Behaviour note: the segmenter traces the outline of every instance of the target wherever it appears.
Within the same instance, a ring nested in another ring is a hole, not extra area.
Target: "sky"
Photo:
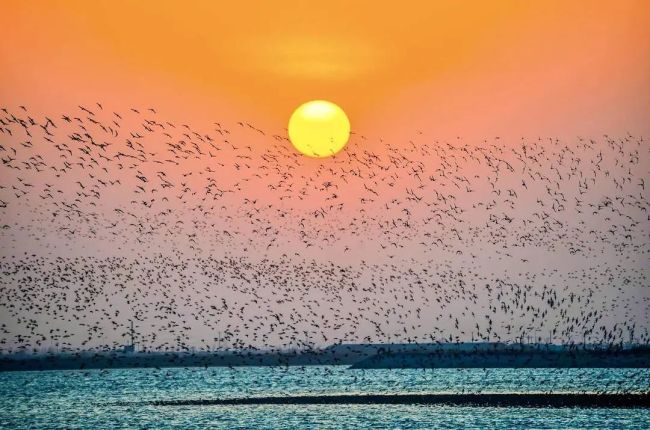
[[[57,345],[71,349],[114,348],[122,344],[133,319],[141,343],[151,348],[214,347],[214,332],[223,332],[232,347],[298,347],[300,338],[320,347],[338,341],[516,340],[536,332],[559,341],[650,340],[650,242],[650,146],[650,8],[642,1],[480,1],[381,2],[217,2],[23,1],[4,6],[0,21],[0,304],[0,351],[29,347],[39,351]],[[333,157],[314,159],[298,154],[287,138],[285,127],[294,108],[311,99],[331,100],[347,112],[353,132],[348,145]]]
[[[316,6],[311,3],[281,0],[272,2],[153,1],[22,1],[5,6],[0,21],[4,35],[0,43],[0,78],[3,100],[48,110],[94,102],[141,105],[144,100],[176,120],[210,121],[221,119],[244,119],[273,131],[282,131],[293,109],[309,99],[328,99],[340,105],[348,113],[354,130],[389,137],[422,128],[439,136],[543,135],[566,136],[618,133],[647,134],[650,126],[650,10],[645,1],[407,1],[399,3],[329,1]]]

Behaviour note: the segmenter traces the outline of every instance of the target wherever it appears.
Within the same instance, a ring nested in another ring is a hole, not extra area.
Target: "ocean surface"
[[[274,429],[372,429],[508,428],[545,429],[650,429],[650,409],[479,407],[408,405],[331,405],[151,406],[146,402],[160,400],[206,399],[262,396],[290,396],[324,394],[475,393],[503,392],[516,393],[545,392],[650,392],[650,369],[518,369],[350,370],[346,366],[280,367],[131,369],[18,372],[0,372],[0,429],[169,429],[173,428]]]

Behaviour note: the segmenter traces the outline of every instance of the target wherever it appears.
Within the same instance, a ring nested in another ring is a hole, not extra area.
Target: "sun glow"
[[[334,155],[344,148],[348,141],[350,133],[350,123],[346,114],[340,107],[333,103],[321,100],[314,100],[299,106],[293,113],[289,121],[288,129],[289,137],[295,148],[303,154],[312,157],[320,158]]]

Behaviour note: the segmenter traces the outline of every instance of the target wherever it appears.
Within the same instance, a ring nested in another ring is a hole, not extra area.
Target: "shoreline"
[[[123,402],[112,404],[121,406],[225,406],[276,405],[368,405],[372,404],[381,405],[436,405],[486,407],[550,407],[555,408],[570,407],[593,408],[650,408],[650,392],[625,394],[607,393],[602,394],[592,393],[491,393],[482,394],[478,393],[468,394],[357,394],[281,396],[248,397],[220,399],[193,399],[159,400],[143,402]]]

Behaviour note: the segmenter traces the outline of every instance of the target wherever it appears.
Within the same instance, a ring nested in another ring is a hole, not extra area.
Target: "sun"
[[[350,123],[346,114],[341,108],[332,102],[321,100],[314,100],[303,104],[294,111],[289,120],[288,129],[289,139],[299,152],[310,157],[320,158],[332,156],[344,148],[350,137]]]

